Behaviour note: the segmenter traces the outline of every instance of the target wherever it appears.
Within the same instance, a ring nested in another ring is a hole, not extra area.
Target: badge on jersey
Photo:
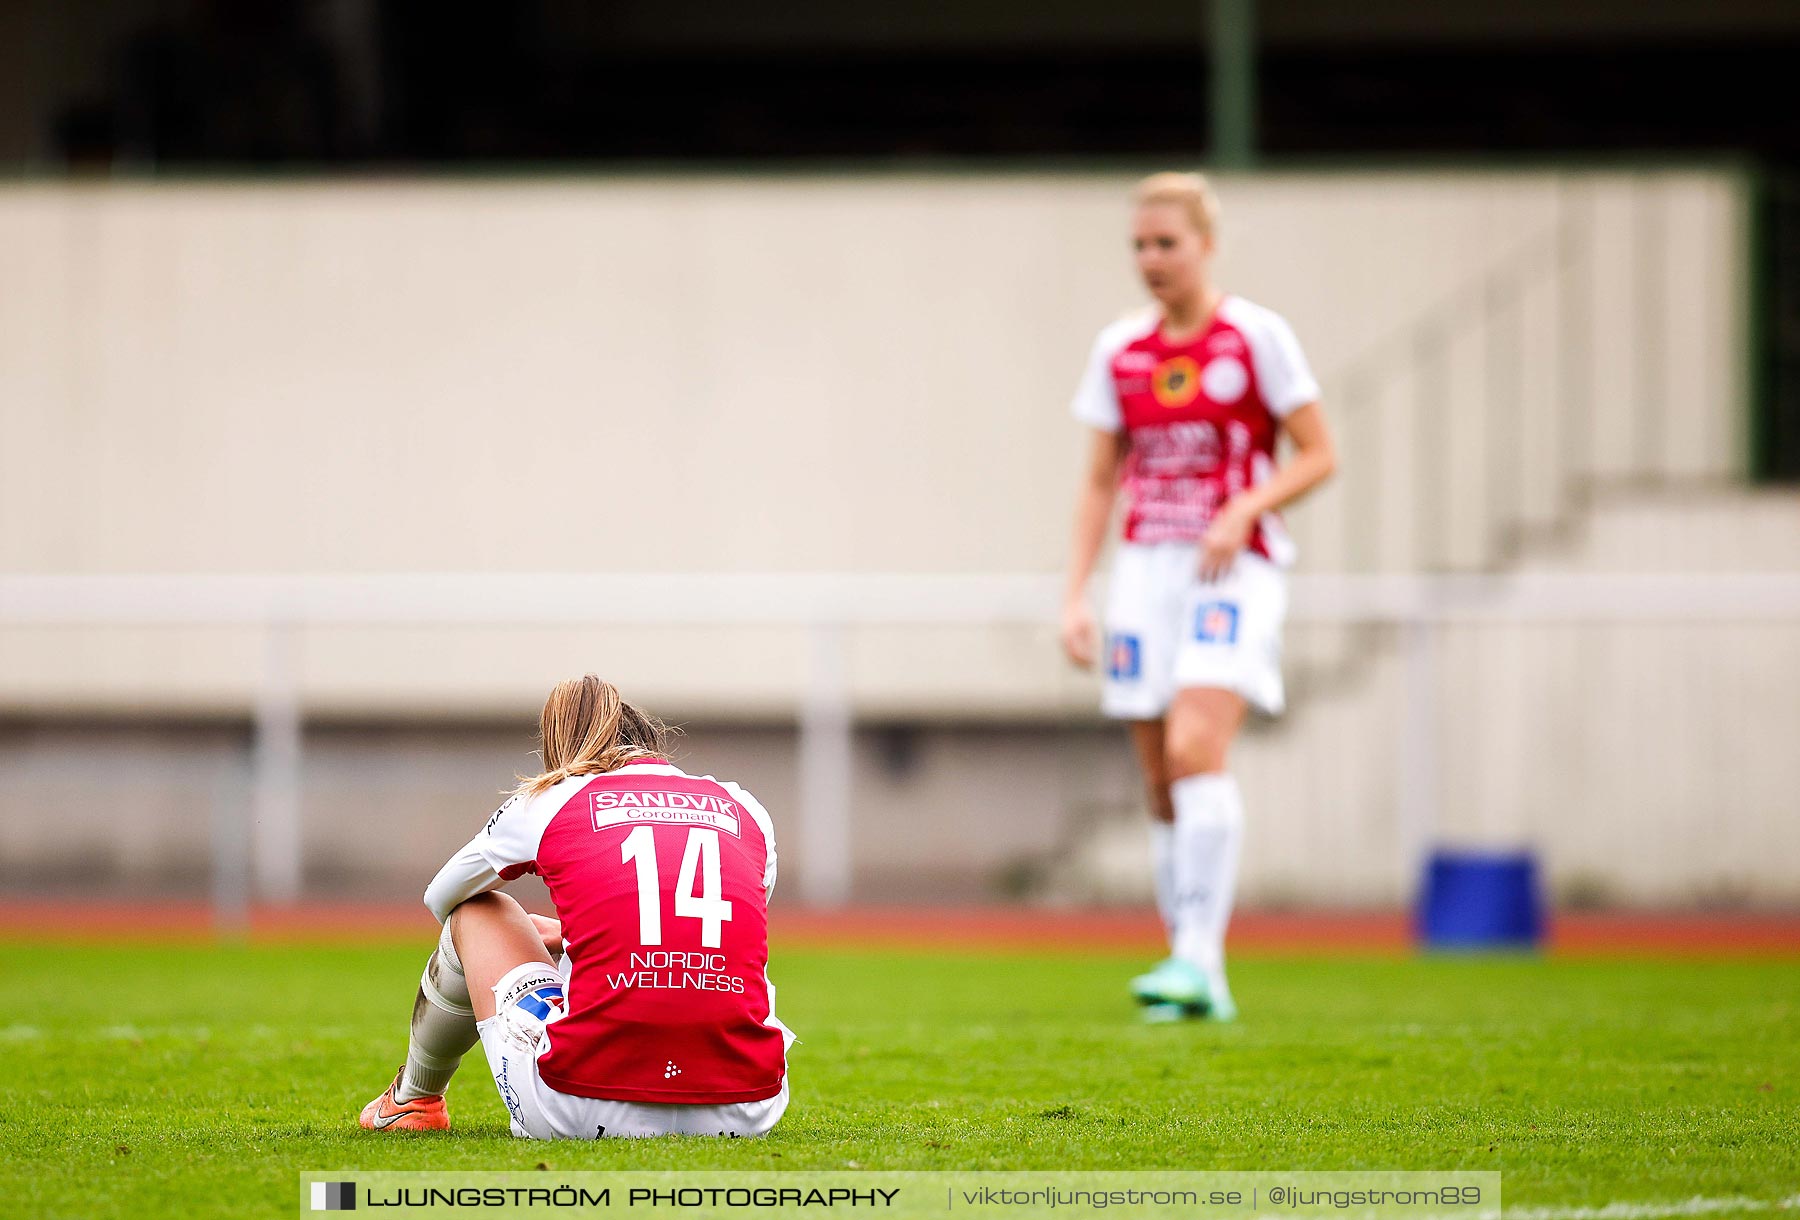
[[[1114,634],[1109,637],[1107,667],[1108,676],[1113,680],[1135,680],[1141,675],[1141,651],[1139,637],[1127,634]]]
[[[1201,604],[1197,610],[1193,637],[1201,643],[1234,644],[1237,640],[1239,612],[1236,602],[1217,601]]]
[[[1199,367],[1189,356],[1176,356],[1159,364],[1154,371],[1152,381],[1153,396],[1161,406],[1172,409],[1184,407],[1192,403],[1200,392]]]
[[[1201,386],[1210,400],[1221,405],[1231,405],[1241,400],[1249,387],[1249,373],[1242,362],[1230,356],[1220,356],[1209,361],[1201,373],[1200,380]]]

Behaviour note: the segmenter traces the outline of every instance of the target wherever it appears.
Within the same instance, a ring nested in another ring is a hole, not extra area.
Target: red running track
[[[1150,911],[1011,907],[796,909],[778,906],[771,914],[771,937],[777,946],[1031,952],[1158,952],[1165,946],[1160,926]],[[1631,912],[1562,912],[1551,916],[1549,949],[1558,956],[1662,955],[1800,957],[1800,912]],[[136,903],[0,898],[0,940],[210,940],[216,934],[212,912],[205,903]],[[1276,954],[1401,954],[1412,948],[1409,918],[1401,911],[1245,911],[1234,916],[1229,943],[1235,951]],[[420,905],[363,903],[257,907],[250,912],[248,934],[254,941],[331,941],[424,938],[432,932],[431,918]]]

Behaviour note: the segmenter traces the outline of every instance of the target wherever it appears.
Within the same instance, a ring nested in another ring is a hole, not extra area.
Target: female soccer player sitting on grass
[[[1217,289],[1211,276],[1218,203],[1199,175],[1157,173],[1139,184],[1131,229],[1137,268],[1154,305],[1101,331],[1072,405],[1075,416],[1091,428],[1089,454],[1079,491],[1061,633],[1069,659],[1084,667],[1095,663],[1095,624],[1086,587],[1117,500],[1124,499],[1123,540],[1115,555],[1106,610],[1104,714],[1129,722],[1150,805],[1158,903],[1171,940],[1171,957],[1131,983],[1133,993],[1154,1021],[1194,1016],[1229,1021],[1236,1011],[1224,973],[1223,950],[1242,838],[1243,808],[1226,756],[1249,706],[1277,715],[1285,702],[1278,654],[1287,598],[1285,571],[1295,550],[1276,513],[1329,476],[1335,458],[1316,383],[1288,323],[1268,309]],[[1278,468],[1274,453],[1282,432],[1295,446],[1292,459]]]
[[[686,774],[668,762],[667,729],[596,676],[559,683],[541,711],[542,774],[525,781],[431,882],[424,901],[444,927],[415,1000],[407,1060],[387,1089],[363,1109],[359,1120],[366,1129],[445,1130],[449,1125],[444,1093],[465,1052],[480,1040],[516,1137],[581,1139],[686,1134],[754,1136],[771,1130],[787,1106],[786,1051],[794,1036],[774,1015],[774,989],[767,976],[767,899],[776,877],[775,835],[764,807],[738,785]],[[559,918],[533,916],[497,888],[527,872],[542,876]]]

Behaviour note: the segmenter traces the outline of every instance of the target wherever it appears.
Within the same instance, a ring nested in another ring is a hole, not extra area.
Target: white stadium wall
[[[731,572],[1050,573],[1061,563],[1081,434],[1065,408],[1095,330],[1139,301],[1124,237],[1128,175],[649,178],[408,183],[19,186],[0,191],[0,521],[0,573]],[[1341,421],[1348,474],[1294,517],[1308,569],[1417,565],[1419,436],[1446,454],[1445,559],[1479,563],[1485,543],[1480,326],[1452,334],[1450,390],[1423,420],[1406,342],[1493,276],[1518,278],[1523,520],[1556,514],[1547,454],[1581,414],[1588,472],[1728,479],[1742,467],[1744,200],[1729,173],[1289,174],[1224,179],[1223,282],[1290,317],[1331,397],[1349,392],[1341,373],[1370,367],[1377,388]],[[804,644],[791,634],[441,631],[408,636],[343,628],[309,634],[302,683],[313,706],[341,711],[488,712],[525,708],[573,656],[620,675],[649,698],[715,714],[781,715],[793,707]],[[243,708],[257,671],[257,639],[227,630],[0,630],[0,706]],[[975,628],[940,631],[925,649],[864,639],[854,662],[858,703],[874,711],[1031,714],[1084,707],[1091,691],[1059,674],[1040,649]],[[1576,219],[1588,291],[1579,412],[1542,383],[1566,365],[1563,282],[1545,256]],[[1353,468],[1385,459],[1371,498],[1353,504]],[[1666,405],[1654,431],[1638,426],[1642,401]]]
[[[1138,301],[1123,230],[1129,174],[36,186],[0,190],[0,575],[511,573],[990,575],[1053,573],[1060,565],[1082,436],[1065,407],[1094,331]],[[1288,315],[1321,377],[1344,449],[1345,477],[1292,516],[1305,573],[1441,570],[1800,570],[1800,515],[1738,491],[1746,409],[1746,194],[1735,174],[1696,169],[1573,173],[1318,173],[1223,177],[1225,284]],[[1560,893],[1636,902],[1800,901],[1793,869],[1800,623],[1455,626],[1435,647],[1437,831],[1453,841],[1541,845]],[[293,623],[292,675],[303,707],[330,726],[310,739],[303,798],[307,884],[386,890],[426,874],[514,767],[541,692],[571,670],[603,671],[653,707],[702,722],[705,766],[746,771],[773,807],[798,799],[790,724],[819,662],[814,638],[794,626],[731,626],[730,592],[713,589],[707,626]],[[851,628],[843,636],[850,708],[866,721],[934,724],[909,745],[866,736],[854,757],[853,892],[860,896],[1123,896],[1142,886],[1135,792],[1123,741],[1094,725],[1095,684],[1059,663],[1045,603],[1040,620]],[[115,855],[122,886],[192,882],[195,838],[242,795],[241,751],[230,731],[156,729],[157,716],[242,717],[270,666],[264,633],[250,626],[0,623],[0,715],[26,726],[0,736],[0,885],[52,875],[70,850]],[[1408,890],[1405,666],[1396,634],[1314,623],[1290,632],[1291,716],[1248,736],[1237,759],[1257,826],[1246,855],[1245,894],[1259,901],[1395,902]],[[55,717],[128,716],[112,744],[144,784],[127,799],[75,782],[82,738]],[[378,727],[502,717],[520,733]],[[807,839],[786,834],[783,865],[806,868]],[[53,839],[32,810],[68,810]],[[385,810],[374,845],[362,792]],[[131,833],[109,832],[123,798]]]

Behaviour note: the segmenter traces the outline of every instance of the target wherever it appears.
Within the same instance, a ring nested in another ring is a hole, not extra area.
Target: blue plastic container
[[[1531,949],[1542,945],[1545,922],[1536,856],[1529,852],[1501,853],[1439,850],[1430,857],[1416,916],[1417,932],[1425,947],[1447,949]]]

